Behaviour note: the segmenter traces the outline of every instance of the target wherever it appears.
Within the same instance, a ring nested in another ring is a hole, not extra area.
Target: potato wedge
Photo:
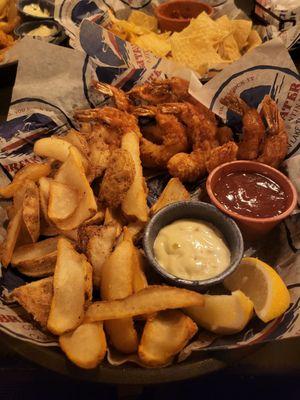
[[[23,203],[22,216],[24,224],[31,238],[32,242],[36,242],[40,235],[40,206],[39,191],[37,185],[32,181],[27,180],[25,184],[25,190]]]
[[[57,248],[57,260],[55,268],[53,285],[54,292],[47,326],[48,330],[54,334],[59,335],[75,329],[82,322],[84,315],[85,299],[87,291],[86,282],[91,282],[91,278],[92,270],[90,265],[86,260],[85,256],[76,252],[70,242],[63,238],[59,238]],[[90,297],[91,288],[88,293],[88,297]]]
[[[21,286],[17,288],[12,291],[12,296],[27,312],[33,316],[34,320],[41,324],[42,328],[46,328],[52,300],[53,294],[53,277],[49,277],[43,279],[26,284]]]
[[[78,231],[77,229],[66,231],[68,230],[61,230],[56,227],[57,226],[51,225],[45,225],[41,226],[41,235],[44,236],[49,237],[58,236],[62,236],[66,238],[72,240],[70,241],[76,242],[78,239]]]
[[[23,185],[25,180],[27,179],[31,180],[35,182],[39,180],[42,177],[47,176],[51,173],[51,168],[50,164],[44,163],[32,163],[27,165],[17,172],[12,181],[9,185],[0,189],[0,197],[9,198],[13,197],[16,191],[20,190]]]
[[[197,326],[192,319],[187,316],[179,310],[165,310],[149,317],[144,328],[138,351],[138,355],[141,361],[146,365],[153,367],[161,367],[172,361],[173,357],[181,351],[198,330]]]
[[[167,205],[171,204],[178,201],[187,201],[191,199],[190,193],[186,190],[184,186],[178,178],[171,178],[161,194],[159,198],[155,204],[154,204],[150,210],[151,215],[152,215]]]
[[[103,264],[110,255],[112,251],[116,236],[116,228],[114,225],[102,226],[94,226],[80,226],[78,229],[78,246],[86,255],[93,268],[93,283],[95,287],[99,288],[101,277],[101,272]]]
[[[69,156],[70,148],[72,148],[78,159],[86,170],[87,166],[87,161],[77,148],[63,138],[52,136],[51,137],[43,138],[36,141],[34,145],[34,153],[42,157],[46,157],[60,161],[65,162]]]
[[[133,317],[144,314],[150,314],[167,309],[176,309],[196,305],[200,306],[204,305],[204,297],[199,293],[179,288],[166,286],[152,285],[122,300],[102,301],[97,301],[90,305],[86,313],[85,321],[89,322],[110,320]]]
[[[134,132],[129,132],[123,135],[121,145],[122,149],[127,150],[130,154],[134,162],[135,168],[135,174],[133,182],[126,194],[126,195],[122,203],[122,211],[128,218],[137,219],[138,221],[145,222],[148,220],[147,194],[147,187],[143,176],[143,172],[140,158],[139,139],[138,135]]]
[[[95,322],[93,323],[84,323],[75,329],[73,332],[67,333],[59,337],[59,343],[61,348],[69,359],[78,366],[85,369],[90,369],[94,368],[102,361],[105,356],[107,348],[106,339],[102,322]]]
[[[144,222],[136,221],[134,222],[130,222],[127,226],[128,234],[130,234],[133,241],[134,242],[135,242],[141,238],[143,231],[146,225]]]
[[[56,261],[57,255],[57,246],[58,238],[54,237],[36,243],[24,245],[17,248],[14,252],[11,261],[12,266],[17,267],[18,270],[25,275],[32,277],[43,277],[49,275],[53,273]]]
[[[130,241],[124,240],[118,245],[103,265],[101,275],[101,282],[100,286],[101,298],[105,300],[112,300],[121,299],[130,296],[133,292],[133,267],[134,247]],[[136,330],[135,330],[132,318],[123,319],[105,322],[105,328],[110,338],[112,345],[118,350],[123,353],[128,354],[136,352],[138,347],[138,340]]]
[[[7,233],[6,239],[5,240],[2,246],[1,262],[3,266],[3,267],[7,267],[9,264],[12,258],[14,250],[15,247],[20,233],[22,222],[22,208],[20,208],[15,214],[8,224]]]
[[[83,222],[82,225],[86,225],[84,226],[91,225],[99,225],[103,222],[104,218],[104,212],[102,210],[98,210],[94,216],[93,216],[89,219]]]
[[[144,268],[146,261],[145,257],[143,255],[140,250],[135,247],[134,246],[133,259],[133,292],[135,293],[149,286],[148,285],[148,284],[146,276],[144,272]]]
[[[89,154],[89,147],[87,141],[83,135],[79,132],[74,129],[71,128],[68,132],[62,139],[68,142],[74,146],[87,158]]]
[[[48,208],[49,198],[50,188],[50,184],[53,180],[49,178],[43,177],[39,179],[38,184],[39,188],[40,206],[42,215],[47,223],[52,226],[52,223],[49,218],[48,215]]]
[[[125,224],[124,218],[123,218],[117,210],[113,210],[109,208],[107,208],[105,212],[104,223],[104,225],[108,226],[109,225],[114,225],[116,228],[116,237],[120,236],[122,232],[123,227]]]
[[[50,184],[49,192],[48,215],[49,219],[55,223],[66,219],[72,215],[75,211],[78,206],[83,194],[78,192],[78,190],[74,189],[68,185],[55,181],[51,181]]]
[[[72,145],[68,142],[57,137],[53,136],[37,140],[34,145],[33,149],[34,153],[42,157],[46,157],[54,159],[63,162],[67,159],[69,154],[69,150]]]
[[[73,148],[70,148],[70,153],[66,161],[62,164],[55,177],[55,181],[61,183],[72,186],[73,189],[77,190],[82,198],[74,213],[68,218],[62,221],[56,221],[57,228],[64,230],[71,230],[78,227],[83,222],[92,217],[97,211],[97,206],[93,192],[87,180],[83,169],[78,160]]]

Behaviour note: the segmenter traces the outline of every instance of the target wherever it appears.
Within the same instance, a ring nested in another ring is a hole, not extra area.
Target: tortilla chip
[[[211,68],[215,67],[216,65],[224,63],[224,60],[220,56],[212,45],[206,41],[203,41],[201,47],[194,39],[186,38],[180,39],[182,38],[175,37],[175,41],[173,35],[170,40],[171,41],[172,55],[175,61],[179,62],[197,71],[200,75],[204,75]]]
[[[248,42],[247,41],[252,28],[252,21],[244,20],[240,19],[242,20],[233,20],[231,21],[233,25],[234,29],[233,35],[238,45],[239,49],[240,50],[241,50],[246,46]]]
[[[238,60],[241,56],[238,45],[232,34],[231,34],[220,43],[218,50],[218,54],[225,60],[232,61],[232,62]]]
[[[133,10],[130,15],[127,21],[137,26],[139,26],[149,30],[150,31],[156,32],[158,27],[157,19],[153,16],[151,16],[143,12],[137,10]]]
[[[168,39],[165,34],[160,35],[153,32],[137,37],[134,41],[134,43],[138,46],[146,50],[152,51],[155,55],[159,57],[163,57],[167,55],[171,50],[171,45]]]
[[[216,22],[222,29],[226,30],[231,33],[233,33],[235,29],[233,25],[231,20],[229,19],[227,15],[224,15],[222,16],[216,20]]]
[[[262,43],[262,40],[259,34],[256,30],[252,29],[250,33],[247,40],[248,44],[247,43],[246,51],[252,50],[253,49],[258,46]]]
[[[200,43],[204,40],[214,46],[216,46],[226,37],[231,33],[222,27],[213,20],[203,11],[196,19],[192,19],[188,27],[181,31],[172,35],[172,37],[193,39]]]

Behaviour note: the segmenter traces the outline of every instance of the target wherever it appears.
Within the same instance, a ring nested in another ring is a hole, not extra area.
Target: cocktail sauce
[[[219,178],[214,187],[214,195],[223,206],[230,211],[235,212],[243,216],[258,218],[267,218],[276,216],[281,214],[287,209],[288,205],[287,197],[284,191],[280,185],[268,177],[260,173],[239,171],[241,172],[233,172]]]

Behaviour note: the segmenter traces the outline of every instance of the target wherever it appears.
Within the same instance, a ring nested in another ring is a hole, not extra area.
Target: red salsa
[[[280,185],[268,177],[259,173],[251,172],[233,172],[219,178],[214,187],[214,194],[217,199],[226,209],[244,216],[258,218],[264,218],[273,217],[281,214],[287,209],[288,203],[286,194]]]

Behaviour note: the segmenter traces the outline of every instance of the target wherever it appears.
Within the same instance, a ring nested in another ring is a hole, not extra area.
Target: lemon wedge
[[[225,335],[228,334],[233,334],[242,331],[253,315],[253,303],[241,291],[237,290],[230,295],[204,295],[205,301],[204,307],[193,306],[185,309],[185,312],[200,326],[212,332]]]
[[[254,308],[257,315],[263,322],[267,322],[282,315],[287,309],[290,303],[290,294],[284,282],[275,270],[265,263],[256,258],[244,258],[234,273],[225,279],[224,283],[225,287],[231,291],[237,290],[241,290],[244,294],[250,298],[254,305]]]

